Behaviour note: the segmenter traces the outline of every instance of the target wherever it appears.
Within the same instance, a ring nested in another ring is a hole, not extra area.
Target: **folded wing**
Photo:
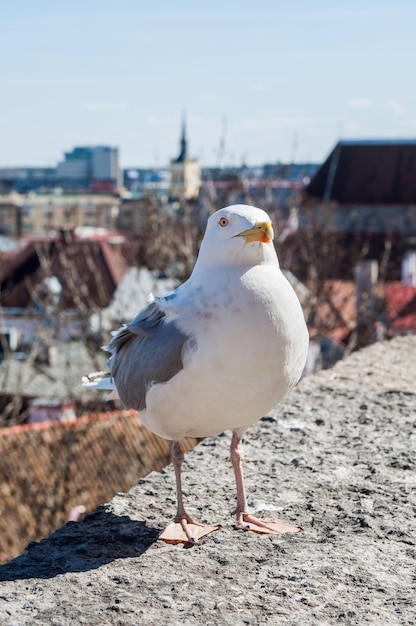
[[[178,328],[174,319],[169,319],[159,307],[157,302],[153,302],[143,309],[131,323],[121,328],[111,340],[107,348],[112,355],[108,363],[110,368],[110,375],[114,380],[120,398],[127,408],[133,408],[140,411],[146,408],[146,394],[149,388],[154,384],[168,381],[183,368],[183,361],[182,356],[184,345],[189,337]]]

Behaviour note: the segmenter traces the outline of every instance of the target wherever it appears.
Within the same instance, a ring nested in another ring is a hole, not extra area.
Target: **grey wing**
[[[183,367],[182,353],[185,342],[190,338],[178,328],[173,320],[168,320],[155,302],[143,309],[130,324],[122,328],[112,339],[107,349],[112,353],[109,363],[111,374],[114,378],[120,398],[126,407],[142,410],[146,407],[146,392],[153,383],[166,382],[178,373]]]

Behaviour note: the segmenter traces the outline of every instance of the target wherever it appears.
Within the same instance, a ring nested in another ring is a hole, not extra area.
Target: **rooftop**
[[[416,140],[400,140],[344,141],[338,143],[306,187],[307,196],[326,202],[335,201],[341,204],[366,204],[373,205],[416,204]]]

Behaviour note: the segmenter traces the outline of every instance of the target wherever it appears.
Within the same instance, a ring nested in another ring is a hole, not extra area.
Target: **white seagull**
[[[194,543],[207,534],[221,527],[217,525],[206,526],[194,521],[184,510],[181,483],[181,467],[184,457],[179,441],[186,436],[201,438],[232,430],[230,453],[237,488],[236,528],[261,533],[299,532],[299,527],[279,522],[268,522],[253,516],[247,508],[239,445],[246,430],[279,403],[287,392],[298,382],[305,364],[308,348],[308,334],[300,304],[295,293],[281,271],[274,246],[271,220],[263,210],[248,205],[234,205],[217,211],[210,217],[193,272],[189,279],[170,295],[158,298],[141,310],[133,321],[119,330],[106,348],[112,355],[109,361],[110,374],[97,373],[83,378],[84,385],[109,389],[113,382],[123,405],[138,410],[143,423],[154,433],[172,441],[172,459],[176,476],[177,512],[173,522],[158,536],[167,543]]]

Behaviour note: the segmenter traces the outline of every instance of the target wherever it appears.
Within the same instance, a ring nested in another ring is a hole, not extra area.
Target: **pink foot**
[[[295,525],[287,524],[275,521],[265,521],[247,513],[238,515],[236,528],[241,530],[252,531],[261,534],[274,534],[293,533],[297,533],[301,531],[301,528]]]
[[[169,524],[159,535],[158,539],[159,539],[167,543],[177,544],[178,543],[184,543],[195,544],[199,542],[199,540],[210,533],[221,529],[221,525],[205,525],[195,522],[190,518],[183,518]]]

